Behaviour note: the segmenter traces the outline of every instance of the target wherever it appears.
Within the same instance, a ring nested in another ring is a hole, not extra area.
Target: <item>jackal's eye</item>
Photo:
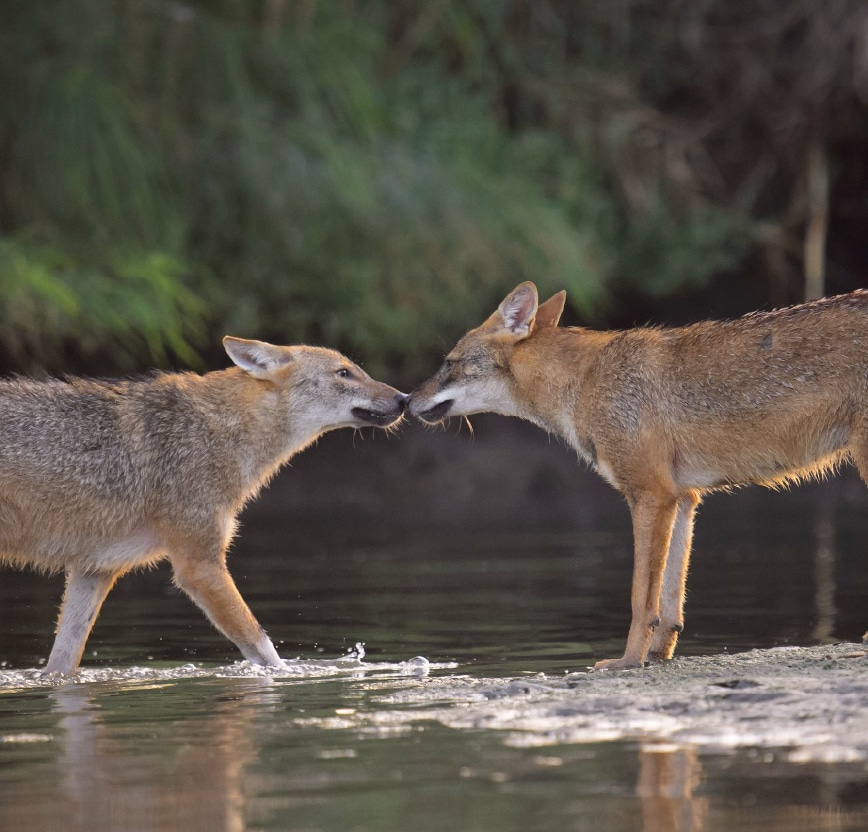
[[[336,375],[340,378],[345,379],[352,379],[355,377],[351,370],[347,368],[343,367],[336,371]]]

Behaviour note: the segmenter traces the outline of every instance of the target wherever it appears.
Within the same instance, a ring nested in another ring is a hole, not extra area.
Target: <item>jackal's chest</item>
[[[611,485],[616,488],[620,487],[617,475],[612,464],[606,456],[599,453],[596,442],[591,434],[581,434],[572,423],[566,421],[560,427],[560,433],[578,454],[580,458],[601,476]]]

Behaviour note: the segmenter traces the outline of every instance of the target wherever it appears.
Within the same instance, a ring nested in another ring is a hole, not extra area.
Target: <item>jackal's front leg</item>
[[[227,570],[221,552],[218,558],[206,559],[198,556],[187,558],[172,554],[175,581],[206,614],[213,624],[228,638],[233,641],[248,661],[256,664],[270,666],[281,666],[282,662],[271,641],[261,627],[244,601]]]
[[[655,630],[650,644],[648,658],[652,660],[669,659],[674,653],[678,638],[684,627],[684,602],[686,581],[692,544],[693,522],[696,508],[699,502],[699,496],[694,492],[689,492],[679,498],[677,511],[663,577],[661,596],[660,624]]]
[[[634,567],[631,598],[632,618],[625,651],[621,658],[601,661],[595,665],[595,669],[625,669],[643,666],[647,658],[653,632],[660,625],[661,587],[677,509],[677,498],[667,495],[661,496],[652,492],[643,492],[631,502],[634,539]]]

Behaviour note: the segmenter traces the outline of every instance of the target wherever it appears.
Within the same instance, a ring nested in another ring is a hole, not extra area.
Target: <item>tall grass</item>
[[[673,1],[623,0],[609,3],[508,0],[230,2],[226,0],[6,0],[0,8],[0,341],[7,365],[60,367],[72,361],[191,363],[225,332],[289,342],[314,341],[343,348],[373,371],[407,379],[521,279],[535,279],[544,293],[567,287],[572,308],[586,317],[603,307],[610,286],[665,295],[737,261],[753,233],[749,165],[729,182],[710,138],[722,133],[695,108],[713,81],[690,76],[689,17],[707,26],[726,11],[718,0],[693,11]]]

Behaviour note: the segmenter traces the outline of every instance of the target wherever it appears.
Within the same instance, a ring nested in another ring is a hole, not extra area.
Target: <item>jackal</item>
[[[17,377],[0,382],[0,561],[49,572],[66,570],[65,593],[47,671],[71,672],[77,668],[87,639],[103,601],[117,578],[132,568],[170,558],[176,582],[252,663],[280,665],[279,655],[238,592],[225,564],[226,549],[235,531],[237,514],[291,456],[331,429],[372,425],[387,428],[401,419],[408,397],[391,387],[374,380],[337,351],[307,346],[284,347],[226,336],[223,346],[236,366],[207,374],[165,373],[129,380],[105,381],[80,379],[36,381]]]
[[[447,356],[439,371],[411,394],[409,412],[426,422],[486,411],[524,418],[563,438],[626,498],[633,519],[634,567],[631,598],[632,620],[623,657],[599,662],[597,668],[641,667],[647,659],[671,658],[683,625],[683,604],[695,509],[704,493],[750,483],[777,486],[825,474],[849,458],[868,483],[868,290],[723,322],[708,321],[681,328],[636,328],[620,332],[557,327],[567,295],[560,292],[538,307],[537,288],[530,282],[518,285],[483,324],[467,333]]]

